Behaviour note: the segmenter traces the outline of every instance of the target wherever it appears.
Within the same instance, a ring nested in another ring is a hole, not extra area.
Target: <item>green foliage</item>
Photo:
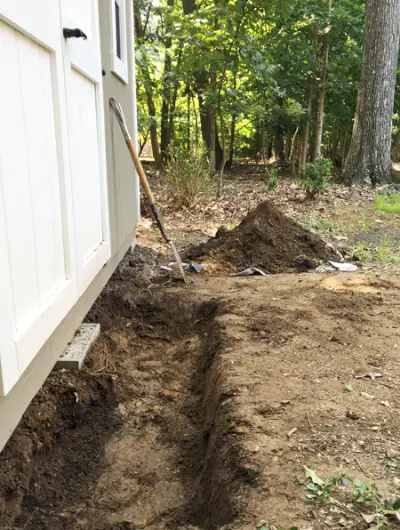
[[[265,167],[264,174],[264,181],[269,190],[273,191],[277,188],[279,181],[279,169],[277,168],[273,168],[269,169],[266,165]]]
[[[389,249],[390,238],[388,234],[384,234],[381,239],[380,243],[376,250],[376,254],[379,260],[383,262],[387,261],[390,255],[390,247]]]
[[[345,137],[351,129],[361,69],[362,46],[365,0],[343,0],[334,3],[331,12],[327,10],[326,3],[313,0],[273,0],[266,2],[259,0],[238,0],[234,2],[216,2],[212,0],[201,0],[192,11],[184,12],[185,2],[161,0],[155,5],[151,0],[137,0],[135,4],[136,20],[140,21],[142,32],[137,36],[136,57],[139,128],[142,139],[147,136],[150,125],[156,126],[159,140],[161,136],[161,111],[163,103],[169,122],[169,142],[177,146],[188,145],[200,147],[204,137],[200,110],[217,113],[219,143],[227,149],[232,143],[234,155],[241,158],[263,154],[262,158],[268,158],[278,130],[286,145],[298,130],[297,140],[302,137],[308,99],[308,86],[312,87],[313,102],[318,98],[318,88],[321,78],[322,44],[325,36],[329,35],[329,74],[327,83],[323,145],[324,156],[338,158]],[[321,179],[307,179],[306,189],[313,195],[324,187]],[[315,129],[315,108],[314,104],[311,123],[311,134]],[[150,112],[149,97],[153,99],[154,109]],[[276,180],[271,179],[273,188]]]
[[[370,503],[374,501],[376,496],[376,492],[372,486],[364,484],[361,480],[355,479],[353,482],[354,489],[353,491],[353,495],[357,503]]]
[[[343,224],[339,221],[332,220],[319,217],[317,217],[317,212],[313,211],[309,219],[304,222],[304,226],[309,229],[320,231],[341,232],[344,228]]]
[[[189,207],[200,197],[202,193],[210,189],[211,185],[205,151],[200,149],[188,151],[181,149],[172,154],[166,169],[166,182],[173,194],[174,200],[178,206]]]
[[[331,160],[324,158],[320,158],[314,163],[307,164],[301,168],[301,177],[300,184],[302,188],[306,193],[308,198],[313,199],[327,188],[328,182],[328,178],[330,175],[332,168],[332,164]]]
[[[375,198],[375,209],[382,212],[386,213],[395,214],[400,214],[400,193],[390,191],[386,193],[378,193]]]
[[[362,218],[361,227],[363,232],[368,232],[370,228],[370,224],[369,224],[367,219],[366,218],[364,214]]]

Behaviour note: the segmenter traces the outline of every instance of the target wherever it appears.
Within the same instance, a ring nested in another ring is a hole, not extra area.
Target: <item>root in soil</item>
[[[310,270],[318,266],[321,260],[327,260],[335,257],[334,253],[318,235],[311,233],[286,216],[268,200],[261,203],[243,219],[239,226],[230,231],[221,227],[218,231],[216,236],[205,243],[189,248],[184,258],[192,260],[209,260],[217,264],[218,271],[225,269],[236,271],[251,267],[258,267],[270,273],[289,272],[298,272]]]

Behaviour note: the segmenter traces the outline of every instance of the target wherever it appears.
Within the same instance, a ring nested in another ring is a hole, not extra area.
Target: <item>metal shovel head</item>
[[[169,244],[173,253],[181,275],[184,282],[186,283],[186,278],[183,267],[181,259],[179,254],[173,241],[171,240],[170,239]]]

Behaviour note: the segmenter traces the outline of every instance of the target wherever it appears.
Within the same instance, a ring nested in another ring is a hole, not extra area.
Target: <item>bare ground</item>
[[[383,501],[400,498],[400,437],[399,280],[392,274],[358,275],[279,274],[261,278],[240,279],[194,276],[187,286],[157,283],[156,254],[139,249],[125,259],[87,318],[101,323],[102,333],[83,372],[53,373],[29,409],[0,458],[0,527],[6,529],[47,530],[88,530],[149,529],[254,530],[258,527],[290,529],[370,528],[386,517],[385,528],[396,528],[395,515],[384,513]],[[331,484],[329,498],[319,502],[306,497],[311,479],[305,480],[304,465],[325,481],[345,475],[350,482]],[[140,233],[156,250],[158,242],[144,222]],[[366,500],[361,502],[351,481],[360,478]],[[393,266],[370,259],[363,267]],[[369,197],[364,211],[375,218]],[[191,241],[196,241],[196,226],[192,223]],[[349,222],[348,239],[355,226]],[[344,197],[342,208],[351,208]],[[168,221],[178,214],[171,209]],[[214,222],[220,223],[220,208]]]

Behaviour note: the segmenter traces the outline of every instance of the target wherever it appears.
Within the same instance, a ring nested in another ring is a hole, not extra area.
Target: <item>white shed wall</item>
[[[119,75],[113,62],[112,0],[88,0],[93,10],[85,10],[77,0],[18,0],[1,0],[0,5],[0,65],[6,74],[0,86],[0,244],[0,396],[0,451],[56,361],[122,257],[134,242],[136,224],[139,217],[139,192],[137,178],[116,121],[111,119],[108,98],[114,95],[122,104],[132,133],[136,139],[136,122],[132,2],[128,0],[117,0],[124,3],[125,55],[126,77]],[[90,54],[83,41],[70,43],[62,39],[62,25],[76,15],[78,19],[75,27],[87,27],[92,47],[98,55],[98,61],[90,62]],[[101,39],[101,56],[98,42],[99,30]],[[101,77],[101,67],[107,72]]]

